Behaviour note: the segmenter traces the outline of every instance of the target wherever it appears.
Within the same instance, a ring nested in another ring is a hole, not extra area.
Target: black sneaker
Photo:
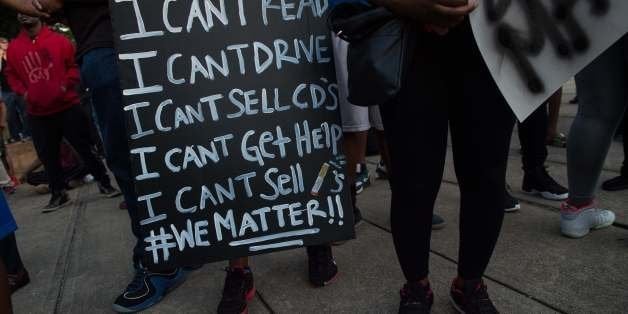
[[[330,284],[336,277],[338,273],[338,268],[332,254],[331,246],[327,245],[322,245],[318,246],[307,246],[309,276],[309,280],[315,287],[323,287]]]
[[[113,187],[109,184],[106,184],[98,183],[98,186],[100,193],[108,198],[113,198],[121,195],[122,193],[118,190]]]
[[[112,307],[115,312],[122,313],[135,313],[149,308],[160,302],[169,292],[173,290],[185,281],[188,272],[181,268],[166,272],[152,272],[142,267],[138,267],[133,279],[122,294],[117,298]]]
[[[482,280],[467,280],[463,282],[457,278],[452,285],[450,293],[450,299],[454,307],[459,313],[468,314],[495,314],[499,313],[493,304],[488,295],[486,286]]]
[[[227,267],[226,269],[227,275],[225,281],[222,298],[218,306],[217,313],[220,314],[239,314],[248,313],[248,302],[254,298],[256,290],[254,284],[253,274],[250,268],[233,268]]]
[[[53,212],[61,208],[66,205],[70,202],[70,199],[68,195],[65,191],[61,191],[63,192],[55,193],[53,194],[48,204],[43,208],[42,212],[44,213],[48,213]]]
[[[399,310],[399,314],[417,314],[430,313],[433,304],[434,296],[429,284],[426,286],[420,283],[416,282],[414,283],[406,283],[400,292],[401,300]]]
[[[555,201],[562,201],[567,199],[569,195],[567,189],[558,183],[550,176],[545,167],[541,167],[539,168],[525,171],[522,190],[526,193],[534,195],[539,195],[543,198]]]
[[[440,216],[436,214],[433,214],[432,219],[432,229],[434,230],[438,230],[443,229],[446,225],[446,223],[444,219]]]
[[[617,191],[624,190],[628,189],[628,176],[625,176],[621,175],[619,176],[604,182],[602,185],[602,189],[608,191]]]
[[[513,197],[509,192],[507,189],[505,192],[504,211],[508,213],[515,212],[519,210],[520,210],[521,206],[518,200]]]
[[[384,180],[388,180],[389,178],[389,174],[387,169],[382,159],[380,161],[377,166],[376,171],[378,180],[379,179]]]

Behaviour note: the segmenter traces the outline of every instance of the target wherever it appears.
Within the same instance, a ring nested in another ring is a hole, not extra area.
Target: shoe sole
[[[42,210],[42,213],[46,214],[51,213],[68,206],[69,205],[74,201],[72,200],[70,200],[58,206],[53,208],[45,209]]]
[[[543,192],[533,189],[529,191],[523,190],[522,190],[524,193],[533,196],[539,196],[544,199],[554,201],[563,201],[568,199],[569,195],[569,193],[561,194],[555,194],[548,192]]]
[[[613,225],[614,221],[612,221],[612,222],[597,226],[584,230],[585,229],[574,232],[568,232],[561,230],[561,233],[565,236],[569,238],[575,239],[579,239],[584,237],[589,234],[592,230],[598,230],[609,227]]]
[[[461,309],[450,295],[449,298],[451,304],[456,311],[461,314],[465,314],[466,312]]]
[[[334,283],[338,277],[340,273],[338,270],[335,275],[330,279],[327,281],[322,283],[322,285],[317,284],[310,282],[312,286],[316,287],[317,288],[323,288],[330,285]]]
[[[105,198],[114,198],[122,195],[122,192],[118,191],[119,192],[109,194],[101,193]]]
[[[514,207],[510,208],[506,208],[503,210],[507,213],[511,213],[519,211],[521,209],[521,205],[519,204],[518,204]]]
[[[432,224],[432,230],[441,230],[445,228],[447,224],[444,221],[443,223],[437,224]]]
[[[186,281],[187,277],[187,272],[183,275],[184,278],[170,287],[157,299],[147,305],[140,307],[142,308],[134,309],[128,308],[115,304],[111,305],[113,310],[118,313],[135,313],[143,311],[152,307],[159,303],[171,292],[176,289],[180,286]]]
[[[356,195],[357,195],[361,194],[364,190],[364,186],[362,185],[358,186],[360,187],[356,186]]]
[[[628,185],[626,186],[616,187],[610,188],[606,187],[602,187],[603,191],[614,192],[626,190],[628,189]]]

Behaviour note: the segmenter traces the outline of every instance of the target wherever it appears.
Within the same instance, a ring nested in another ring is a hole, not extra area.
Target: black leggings
[[[485,66],[471,33],[470,26],[466,23],[444,36],[425,34],[419,36],[419,48],[398,101],[381,106],[391,156],[392,172],[391,182],[392,194],[391,217],[394,242],[400,263],[407,281],[421,280],[428,275],[428,261],[430,252],[431,224],[434,205],[441,183],[447,148],[448,126],[451,128],[455,166],[461,194],[460,225],[459,275],[466,279],[476,279],[482,276],[493,252],[502,224],[506,168],[511,134],[514,124],[514,117]]]
[[[519,137],[522,150],[522,157],[523,169],[527,172],[544,167],[548,154],[546,143],[546,139],[549,120],[547,104],[543,104],[528,117],[524,123],[518,123]]]

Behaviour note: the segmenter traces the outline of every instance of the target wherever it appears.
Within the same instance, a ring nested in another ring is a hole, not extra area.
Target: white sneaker
[[[593,204],[578,209],[566,202],[561,205],[561,231],[563,235],[573,238],[581,238],[587,235],[591,229],[599,229],[611,226],[615,220],[615,215],[612,211],[596,208]]]

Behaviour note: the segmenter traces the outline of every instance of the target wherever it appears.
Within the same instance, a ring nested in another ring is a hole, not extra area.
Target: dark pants
[[[466,279],[477,279],[482,276],[488,264],[499,236],[504,213],[503,208],[507,159],[514,117],[488,71],[473,38],[469,24],[467,23],[442,36],[424,33],[419,36],[419,47],[398,101],[383,105],[382,112],[392,165],[391,187],[392,191],[391,217],[393,238],[397,254],[406,279],[412,281],[423,279],[428,275],[432,216],[435,202],[441,183],[447,149],[448,126],[451,130],[455,167],[461,194],[460,221],[459,275]]]
[[[546,145],[546,139],[549,120],[546,103],[535,111],[522,123],[518,123],[519,137],[522,149],[522,160],[524,172],[538,168],[543,167],[548,155],[548,151]]]
[[[44,116],[36,116],[30,115],[29,119],[32,130],[33,139],[38,155],[44,166],[48,175],[50,182],[50,189],[53,194],[58,193],[65,189],[64,175],[60,160],[60,145],[64,137],[69,142],[81,158],[86,166],[97,181],[105,185],[110,185],[110,181],[104,165],[92,151],[93,142],[87,131],[89,128],[89,121],[85,112],[78,106],[74,106],[69,109],[55,114]]]
[[[81,76],[85,87],[89,88],[92,95],[92,104],[98,119],[98,123],[104,143],[105,154],[109,168],[113,172],[126,201],[133,233],[137,238],[133,259],[136,265],[143,253],[143,243],[140,237],[139,226],[139,218],[137,206],[137,198],[133,182],[131,163],[125,122],[126,118],[124,113],[122,95],[119,80],[115,51],[111,48],[101,48],[91,50],[81,58]]]
[[[17,274],[24,266],[20,256],[15,237],[15,233],[11,233],[11,234],[0,240],[0,257],[4,263],[8,274]]]

